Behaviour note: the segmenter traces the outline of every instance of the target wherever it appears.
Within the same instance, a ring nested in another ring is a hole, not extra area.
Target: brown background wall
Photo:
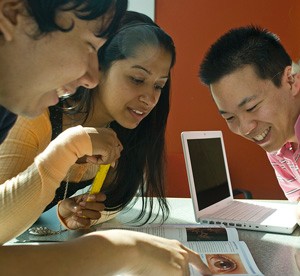
[[[167,130],[167,150],[169,158],[169,162],[167,175],[169,196],[189,196],[187,181],[182,155],[180,136],[182,130],[223,130],[231,177],[233,186],[251,190],[255,198],[284,199],[284,195],[278,185],[273,170],[270,166],[264,151],[253,143],[233,134],[228,130],[225,122],[218,113],[207,88],[202,85],[197,77],[200,62],[208,48],[216,39],[230,28],[251,24],[258,25],[265,27],[279,36],[283,44],[294,60],[298,60],[300,56],[299,42],[300,38],[300,22],[299,18],[300,6],[300,0],[188,0],[156,0],[156,20],[159,25],[172,36],[175,42],[177,51],[177,62],[172,73],[172,85],[171,110]]]

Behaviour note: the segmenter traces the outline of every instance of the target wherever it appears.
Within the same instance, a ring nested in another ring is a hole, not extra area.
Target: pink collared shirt
[[[300,165],[300,155],[299,142],[295,151],[294,151],[290,142],[287,142],[281,149],[276,152],[271,153],[267,153],[269,160],[275,171],[279,184],[284,192],[286,197],[291,201],[300,201],[300,173],[299,169]],[[296,123],[294,128],[297,139],[300,141],[300,116],[299,116]]]

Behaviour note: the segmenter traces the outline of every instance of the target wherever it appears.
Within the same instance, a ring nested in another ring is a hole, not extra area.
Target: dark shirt
[[[17,115],[11,112],[2,106],[0,106],[0,145],[5,139],[9,131],[13,126],[16,121],[17,117]]]

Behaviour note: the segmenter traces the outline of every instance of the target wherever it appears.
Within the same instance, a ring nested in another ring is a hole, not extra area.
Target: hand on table
[[[101,246],[105,248],[105,252],[101,251],[104,259],[110,257],[110,265],[118,274],[125,275],[164,276],[180,276],[190,275],[189,268],[189,264],[191,264],[203,275],[211,275],[211,273],[207,266],[203,263],[199,255],[185,246],[177,240],[171,240],[139,232],[123,230],[109,230],[105,231],[94,232],[87,235],[88,236],[96,236],[98,235],[108,241],[108,245],[103,241]]]
[[[73,197],[62,200],[58,205],[58,213],[61,219],[64,223],[66,227],[73,230],[81,228],[87,228],[91,226],[91,220],[96,220],[101,217],[101,213],[105,208],[104,202],[106,198],[105,194],[101,193],[90,195],[86,194]],[[89,201],[86,200],[89,198]]]

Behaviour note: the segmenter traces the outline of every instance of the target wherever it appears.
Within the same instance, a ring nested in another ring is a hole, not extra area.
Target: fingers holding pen
[[[104,202],[106,198],[105,194],[101,193],[90,195],[87,194],[65,199],[59,203],[58,208],[58,213],[62,221],[63,221],[67,228],[74,230],[80,228],[85,228],[90,227],[92,220],[96,220],[101,217],[101,213],[105,208]]]
[[[105,194],[101,193],[96,193],[98,194],[89,195],[85,195],[85,197],[79,202],[80,210],[76,212],[78,216],[94,220],[100,218],[101,216],[101,212],[104,211],[105,207],[104,202],[106,198]]]

